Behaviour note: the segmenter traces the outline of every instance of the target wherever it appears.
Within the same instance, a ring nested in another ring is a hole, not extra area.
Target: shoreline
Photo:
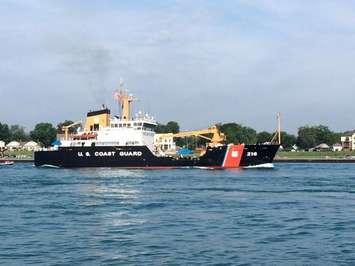
[[[340,159],[334,158],[277,158],[275,159],[274,159],[273,163],[355,163],[355,159],[346,159],[338,158]],[[0,163],[3,162],[8,161],[12,161],[16,163],[32,163],[35,161],[32,159],[26,159],[6,158],[0,158]]]
[[[276,163],[355,163],[355,159],[337,158],[275,158],[273,162]]]
[[[33,163],[34,161],[34,159],[25,159],[9,158],[0,158],[0,163],[3,162],[8,161],[12,161],[16,163],[16,162],[25,163]]]

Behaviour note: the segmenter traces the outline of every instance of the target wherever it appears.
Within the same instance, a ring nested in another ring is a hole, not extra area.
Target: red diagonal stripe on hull
[[[229,144],[228,147],[226,154],[226,156],[223,163],[223,168],[236,168],[240,166],[240,164],[243,154],[244,148],[244,144],[240,144],[236,145],[232,144]]]

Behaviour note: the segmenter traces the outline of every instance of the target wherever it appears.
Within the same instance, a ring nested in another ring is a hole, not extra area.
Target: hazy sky
[[[139,98],[136,107],[152,114],[159,121],[178,120],[184,129],[204,128],[217,121],[235,121],[262,130],[272,130],[276,125],[275,114],[278,110],[283,114],[284,128],[294,133],[300,125],[325,124],[336,130],[355,129],[355,1],[347,0],[289,0],[221,0],[207,1],[191,0],[91,1],[1,0],[0,5],[0,122],[24,124],[29,130],[37,122],[48,121],[55,123],[66,119],[81,120],[89,109],[94,109],[105,103],[117,112],[112,95],[122,77],[129,90]]]

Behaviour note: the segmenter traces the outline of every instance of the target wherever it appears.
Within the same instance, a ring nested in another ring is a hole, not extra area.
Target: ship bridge
[[[157,124],[153,117],[143,112],[138,112],[133,118],[131,115],[131,105],[135,98],[125,90],[120,90],[113,95],[118,102],[121,110],[120,116],[110,116],[111,112],[108,108],[103,105],[101,110],[91,111],[87,113],[87,115],[84,130],[73,136],[71,140],[67,139],[63,142],[62,146],[147,146],[152,152],[154,149],[154,143],[155,129]]]

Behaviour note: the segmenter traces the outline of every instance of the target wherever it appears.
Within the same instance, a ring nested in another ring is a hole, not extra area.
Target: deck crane
[[[225,141],[226,138],[224,134],[220,132],[216,125],[211,127],[207,129],[191,131],[184,131],[177,133],[167,133],[157,134],[158,138],[158,139],[169,138],[169,137],[176,138],[180,138],[194,136],[202,138],[207,140],[210,141],[209,146],[213,147],[221,145],[221,143]],[[212,135],[212,137],[208,137],[205,135]]]
[[[75,122],[71,124],[66,126],[62,126],[62,131],[64,131],[65,139],[66,140],[70,139],[69,138],[69,129],[72,128],[72,127],[82,123],[82,121],[79,121]]]

